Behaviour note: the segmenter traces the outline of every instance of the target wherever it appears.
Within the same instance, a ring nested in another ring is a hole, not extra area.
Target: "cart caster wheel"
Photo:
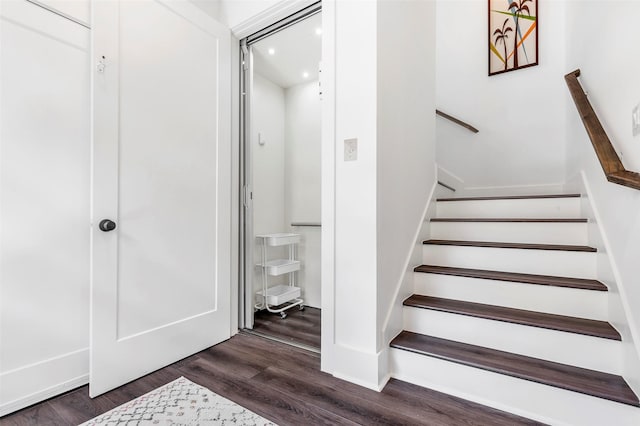
[[[305,308],[304,305],[300,305],[299,308],[300,311],[304,311]]]
[[[287,316],[287,314],[283,312],[281,312],[280,315],[281,315],[281,319],[285,319]]]

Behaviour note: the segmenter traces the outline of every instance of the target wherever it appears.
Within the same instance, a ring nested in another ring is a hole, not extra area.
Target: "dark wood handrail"
[[[437,109],[436,110],[435,112],[437,116],[438,115],[459,125],[474,133],[478,133],[480,131],[471,125],[461,120],[443,112]]]
[[[580,116],[608,181],[636,189],[640,190],[640,173],[630,171],[626,170],[614,148],[586,95],[578,79],[580,75],[580,70],[578,69],[564,76],[565,80]]]

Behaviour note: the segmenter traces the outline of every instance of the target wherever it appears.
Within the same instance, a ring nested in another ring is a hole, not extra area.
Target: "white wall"
[[[640,43],[640,34],[636,22],[640,12],[640,3],[625,1],[567,2],[567,73],[579,67],[582,72],[581,83],[589,95],[589,99],[627,169],[640,172],[640,137],[633,137],[631,131],[631,110],[640,100],[640,83],[636,77],[640,68],[640,59],[632,54]],[[640,314],[640,288],[638,284],[637,261],[640,256],[640,191],[607,182],[570,96],[565,87],[568,149],[567,176],[569,181],[579,180],[581,172],[589,191],[590,200],[599,214],[598,223],[604,232],[603,241],[595,241],[601,251],[608,254],[612,264],[612,274],[607,273],[607,265],[599,264],[599,275],[613,289],[610,307],[610,316],[614,324],[621,331],[625,345],[625,378],[636,391],[640,392],[640,360],[637,349],[632,346],[632,342],[640,343]],[[593,31],[594,25],[599,31]]]
[[[219,10],[221,21],[227,24],[231,28],[259,14],[265,10],[282,2],[281,0],[220,0]]]
[[[90,165],[89,30],[25,1],[2,1],[0,5],[0,68],[0,228],[0,416],[85,383],[88,379],[89,310],[89,189]],[[88,1],[71,3],[47,2],[66,6],[65,12],[87,21]]]
[[[295,222],[320,223],[321,219],[320,191],[321,165],[320,158],[321,120],[320,99],[318,89],[318,80],[290,87],[285,90],[285,107],[286,111],[285,128],[285,217],[287,225]],[[298,273],[298,283],[302,287],[305,305],[318,308],[321,306],[320,269],[321,252],[320,227],[292,227],[293,232],[300,233],[302,241],[298,248],[298,256],[302,263],[301,269]]]
[[[562,77],[565,73],[564,2],[540,1],[539,32],[539,66],[487,77],[487,2],[476,0],[456,0],[452,1],[438,1],[436,25],[437,37],[437,74],[436,107],[473,125],[481,131],[477,135],[441,118],[437,118],[437,163],[464,180],[465,188],[563,184],[565,174],[564,119],[564,84]],[[424,111],[425,116],[432,112]]]
[[[388,348],[389,340],[402,330],[402,307],[398,300],[411,293],[413,272],[416,260],[410,258],[419,231],[422,227],[426,207],[436,182],[435,163],[435,115],[427,112],[435,110],[435,2],[389,2],[381,1],[378,6],[377,61],[378,66],[377,179],[377,265],[378,331],[391,335],[378,337],[378,351]],[[391,309],[395,310],[394,320],[385,331],[387,318]],[[402,46],[409,46],[417,53],[408,58]],[[402,284],[401,298],[395,298],[398,287]],[[402,31],[398,31],[398,22],[402,22]]]
[[[253,187],[254,229],[255,234],[283,232],[286,226],[285,217],[285,98],[283,89],[255,72],[253,81],[252,104],[252,133],[251,137],[252,153]],[[259,138],[265,143],[261,146]]]
[[[255,235],[284,232],[288,229],[288,225],[285,221],[285,100],[284,91],[281,87],[266,79],[256,71],[253,76],[251,138],[251,143],[253,194],[253,231]],[[270,248],[267,253],[271,259],[286,257],[288,253],[282,248]],[[256,267],[253,284],[254,292],[262,289],[261,271]],[[255,239],[254,263],[259,263],[261,254],[261,248],[259,240]],[[269,285],[288,282],[285,275],[278,277],[269,277]],[[262,146],[259,142],[259,138],[265,142]]]
[[[227,23],[222,19],[223,17],[221,11],[221,0],[188,0],[192,3],[206,13],[211,16],[219,22],[225,24]]]
[[[285,90],[286,118],[285,122],[286,144],[286,183],[287,223],[296,222],[320,222],[320,129],[321,123],[320,100],[318,90],[318,80],[291,87]]]

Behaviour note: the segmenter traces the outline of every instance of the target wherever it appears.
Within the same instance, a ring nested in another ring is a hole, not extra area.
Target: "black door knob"
[[[99,229],[104,232],[108,232],[113,230],[116,229],[116,223],[108,219],[103,219],[99,224]]]

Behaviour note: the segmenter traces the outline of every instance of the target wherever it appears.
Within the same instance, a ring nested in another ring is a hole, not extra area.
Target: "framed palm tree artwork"
[[[489,10],[488,28],[489,42],[488,62],[489,76],[532,66],[538,65],[538,0],[488,0]]]

